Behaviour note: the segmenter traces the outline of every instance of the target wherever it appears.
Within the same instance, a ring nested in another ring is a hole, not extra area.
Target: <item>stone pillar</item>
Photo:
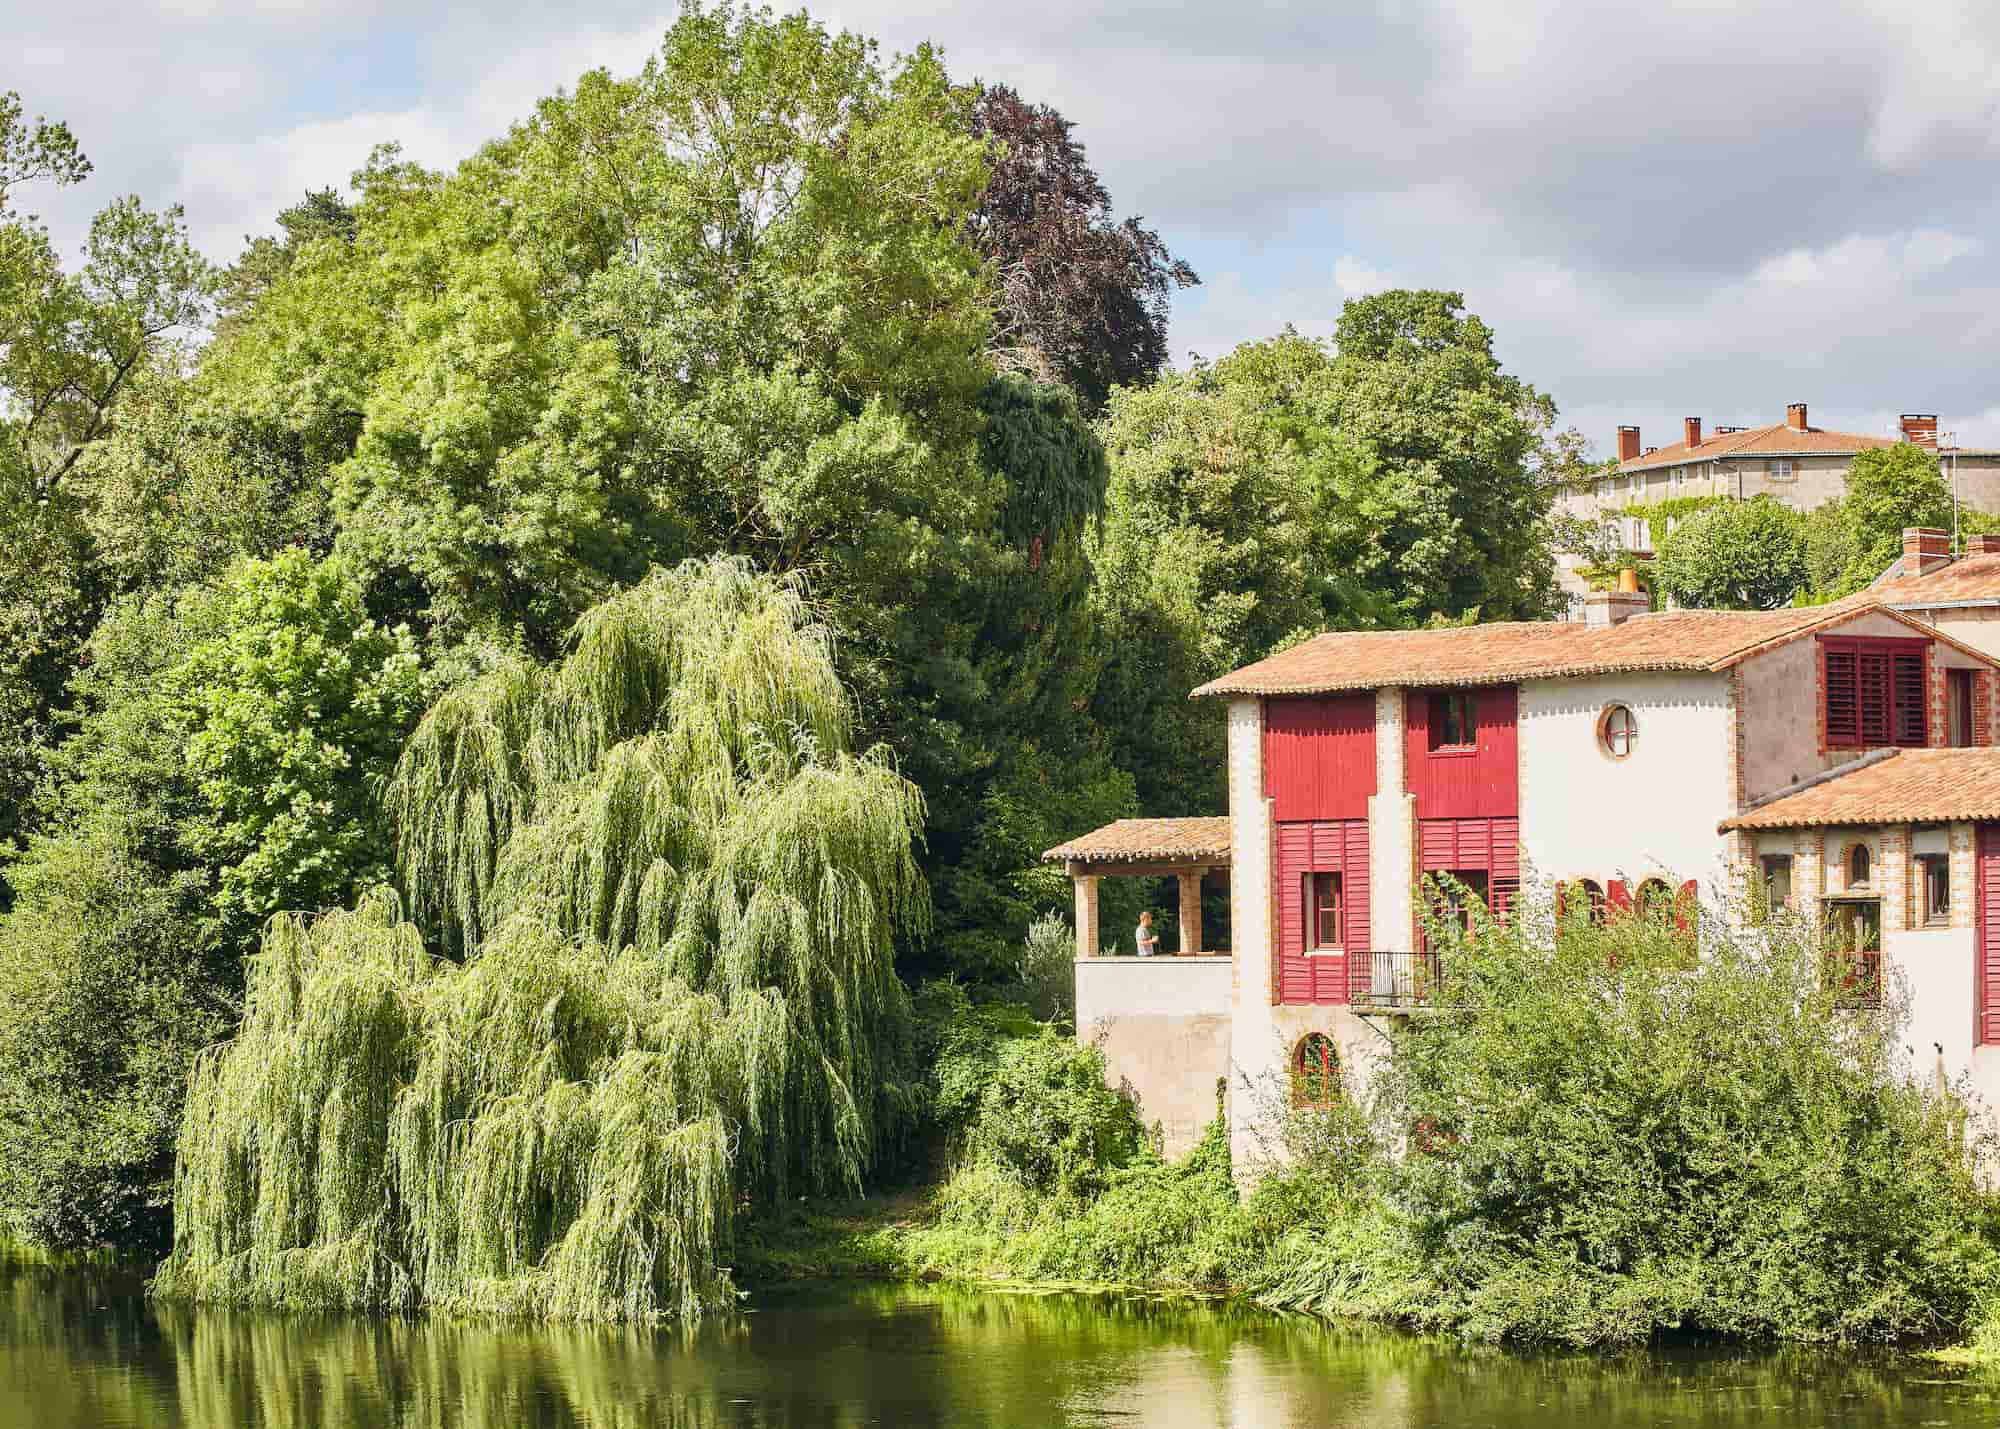
[[[1183,956],[1197,955],[1203,950],[1202,933],[1201,881],[1205,870],[1178,873],[1180,952]]]
[[[1225,1102],[1231,1135],[1233,1171],[1239,1185],[1248,1186],[1258,1178],[1264,1145],[1259,1115],[1275,1106],[1274,1096],[1286,1069],[1275,1015],[1275,944],[1272,902],[1272,811],[1263,786],[1263,702],[1254,698],[1231,699],[1227,711],[1227,742],[1232,851],[1230,872],[1232,964],[1231,1015],[1231,1073]]]
[[[1968,823],[1953,823],[1948,830],[1948,857],[1950,888],[1950,910],[1949,925],[1954,928],[1969,929],[1974,927],[1977,901],[1974,826]]]
[[[1070,866],[1075,898],[1075,919],[1076,953],[1079,958],[1094,958],[1100,955],[1099,930],[1099,878],[1083,871],[1073,862]]]
[[[1882,927],[1885,938],[1889,933],[1907,930],[1918,920],[1913,917],[1912,879],[1913,861],[1911,854],[1910,827],[1905,825],[1883,827],[1879,843],[1880,872],[1871,871],[1871,880],[1882,892]]]
[[[1794,905],[1801,917],[1811,920],[1817,919],[1825,893],[1824,849],[1825,843],[1823,829],[1803,829],[1795,833],[1793,873],[1793,889]]]
[[[1376,691],[1375,745],[1377,766],[1377,793],[1369,799],[1370,839],[1370,947],[1379,952],[1412,952],[1416,946],[1415,890],[1416,838],[1413,795],[1407,793],[1405,727],[1406,691],[1399,686]]]

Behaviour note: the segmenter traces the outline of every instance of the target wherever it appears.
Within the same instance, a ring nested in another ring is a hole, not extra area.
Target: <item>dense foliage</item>
[[[918,1261],[940,1269],[1242,1289],[1277,1307],[1378,1318],[1489,1339],[1605,1346],[1692,1331],[1839,1342],[1934,1339],[1965,1333],[2000,1287],[2000,1238],[1967,1159],[1963,1105],[1917,1075],[1902,1044],[1894,989],[1879,1014],[1853,1012],[1812,931],[1784,919],[1740,936],[1707,919],[1698,961],[1673,921],[1626,917],[1602,927],[1541,915],[1465,938],[1434,928],[1450,967],[1438,1015],[1404,1023],[1377,1081],[1334,1110],[1291,1113],[1287,1162],[1238,1203],[1219,1133],[1175,1167],[1132,1151],[1109,1110],[1092,1122],[1111,1154],[1053,1179],[1009,1150],[1014,1125],[1079,1123],[1069,1069],[1043,1052],[1039,1087],[1009,1090],[964,1136],[961,1168],[939,1196],[937,1224],[916,1238]],[[1072,1129],[1052,1142],[1089,1144]]]
[[[1717,503],[1673,522],[1656,537],[1656,588],[1683,608],[1770,610],[1788,604],[1807,586],[1810,578],[1805,516],[1775,501],[1762,496],[1748,501]]]
[[[879,751],[855,752],[851,706],[835,675],[827,633],[809,624],[795,590],[732,561],[661,572],[588,614],[556,667],[503,666],[439,702],[408,745],[391,790],[412,923],[379,894],[354,911],[274,920],[252,965],[241,1034],[198,1065],[180,1144],[175,1249],[159,1275],[161,1293],[203,1300],[377,1309],[428,1306],[578,1318],[695,1317],[727,1300],[727,1249],[739,1201],[767,1207],[789,1193],[855,1189],[910,1097],[896,1082],[905,1034],[904,996],[891,968],[895,935],[924,919],[923,887],[911,855],[921,799]],[[427,952],[420,926],[446,932],[462,963]]]

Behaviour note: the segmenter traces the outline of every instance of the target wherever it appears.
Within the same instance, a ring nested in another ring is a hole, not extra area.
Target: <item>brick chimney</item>
[[[1906,442],[1928,448],[1935,448],[1937,444],[1937,427],[1938,419],[1936,414],[1904,413],[1899,418],[1902,437]]]
[[[1697,416],[1684,417],[1684,445],[1690,449],[1699,446],[1702,440],[1702,419]]]
[[[1950,533],[1940,528],[1905,528],[1903,532],[1903,558],[1899,571],[1901,575],[1921,575],[1950,563],[1951,558]]]
[[[1627,568],[1620,572],[1616,589],[1608,591],[1592,591],[1584,597],[1584,622],[1587,628],[1606,628],[1617,625],[1635,615],[1647,613],[1651,607],[1650,597],[1638,588],[1635,570]]]
[[[1977,556],[2000,555],[2000,534],[1976,534],[1966,537],[1965,552],[1967,556]]]
[[[1792,430],[1802,432],[1808,429],[1807,404],[1803,402],[1787,404],[1785,425]]]
[[[1632,460],[1640,455],[1640,428],[1635,425],[1622,425],[1617,428],[1617,438],[1618,460],[1622,462]]]

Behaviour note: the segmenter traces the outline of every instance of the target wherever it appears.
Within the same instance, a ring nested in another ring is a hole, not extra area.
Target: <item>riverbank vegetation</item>
[[[1953,1091],[1917,1074],[1900,1039],[1898,992],[1865,1017],[1808,929],[1777,922],[1750,940],[1710,920],[1698,962],[1673,921],[1628,917],[1603,926],[1530,914],[1467,937],[1433,926],[1453,969],[1434,1013],[1400,1022],[1387,1057],[1365,1079],[1351,1068],[1332,1108],[1291,1108],[1284,1089],[1237,1088],[1240,1115],[1256,1116],[1259,1095],[1284,1164],[1259,1168],[1254,1192],[1239,1199],[1221,1123],[1181,1162],[1161,1163],[1126,1110],[1078,1094],[1100,1070],[1093,1051],[1041,1036],[986,1054],[994,1067],[1035,1067],[1034,1077],[991,1076],[930,1222],[904,1239],[911,1266],[940,1273],[1172,1287],[1240,1295],[1267,1306],[1512,1342],[1608,1347],[1677,1334],[1837,1342],[1941,1342],[1977,1333],[2000,1293],[2000,1209],[1976,1182],[1970,1161],[1987,1151]]]

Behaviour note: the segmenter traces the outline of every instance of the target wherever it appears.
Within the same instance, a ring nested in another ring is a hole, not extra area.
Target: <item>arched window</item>
[[[1673,913],[1673,897],[1671,888],[1664,879],[1653,877],[1641,882],[1636,892],[1636,910],[1642,917],[1667,918]]]
[[[1605,890],[1595,880],[1583,879],[1580,883],[1580,887],[1587,902],[1588,922],[1594,926],[1603,926],[1607,918],[1607,900]]]
[[[1603,751],[1614,759],[1625,760],[1634,750],[1638,732],[1636,718],[1628,706],[1621,703],[1614,703],[1605,707],[1598,720],[1598,740]]]
[[[1293,1054],[1293,1101],[1296,1106],[1323,1108],[1334,1106],[1340,1095],[1340,1068],[1338,1052],[1333,1040],[1323,1033],[1313,1032],[1301,1039]]]
[[[1849,888],[1867,887],[1871,873],[1871,855],[1866,843],[1856,843],[1850,847],[1846,859],[1846,883]]]

